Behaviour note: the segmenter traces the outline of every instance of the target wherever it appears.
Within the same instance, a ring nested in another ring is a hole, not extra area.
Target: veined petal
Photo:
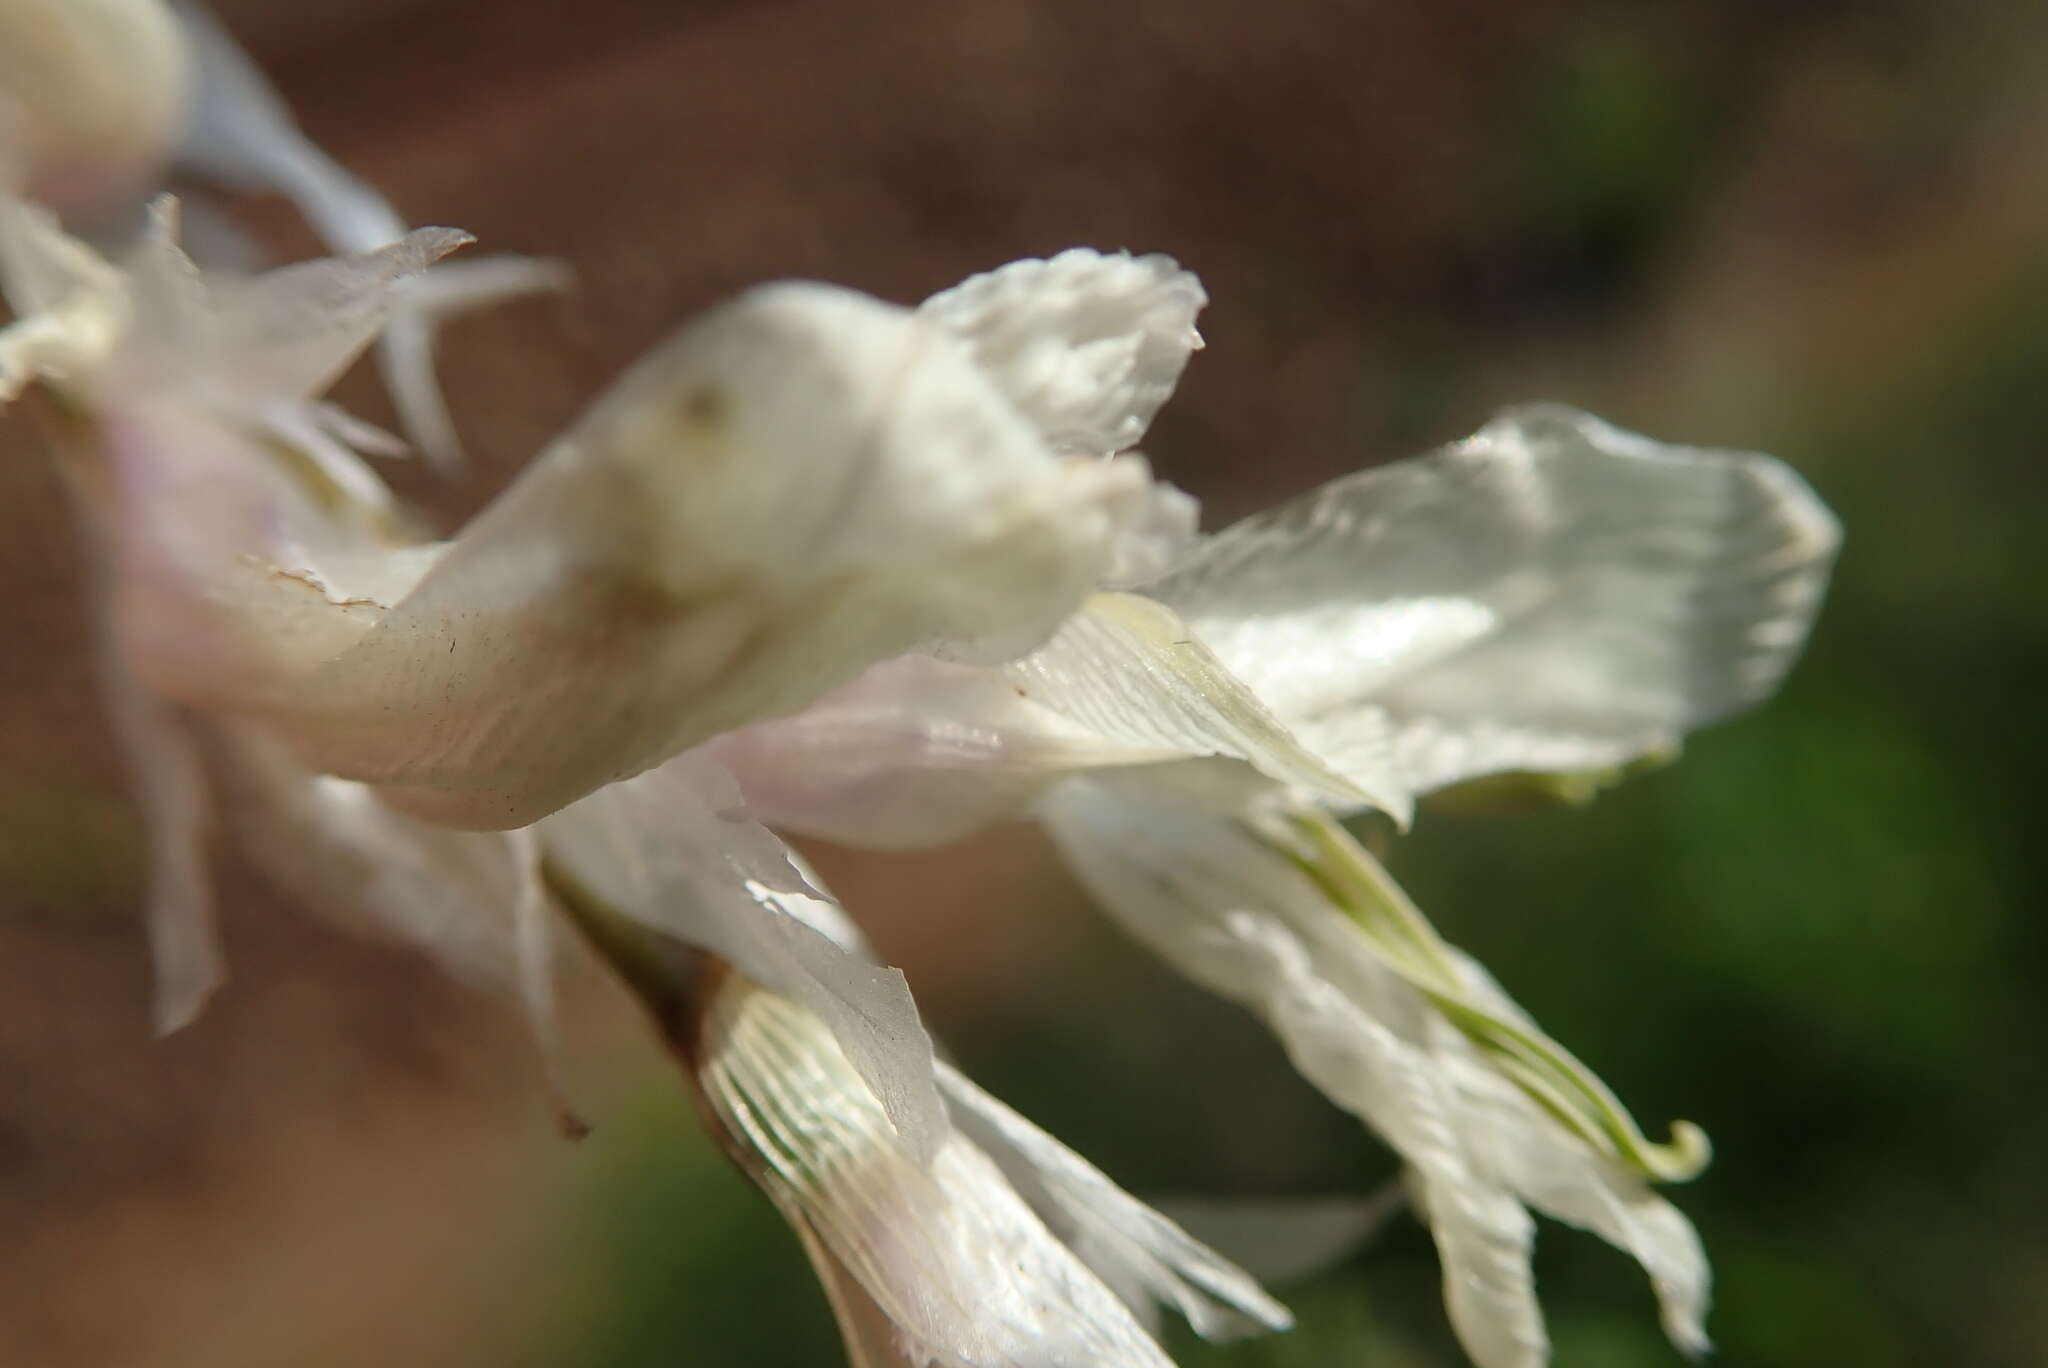
[[[1139,257],[1075,247],[1047,260],[1021,260],[975,276],[926,300],[918,311],[967,341],[978,364],[1056,449],[1090,455],[1110,454],[1135,445],[1172,391],[1192,351],[1202,344],[1193,322],[1207,297],[1196,277],[1162,254]]]
[[[838,908],[816,895],[777,838],[746,816],[732,780],[710,759],[692,753],[636,778],[606,787],[546,820],[538,828],[554,880],[622,915],[713,954],[796,1003],[824,1024],[911,1153],[928,1157],[947,1128],[933,1078],[932,1047],[901,973],[851,953],[836,940]]]
[[[1143,1314],[1154,1302],[1176,1308],[1197,1332],[1211,1339],[1264,1330],[1286,1330],[1293,1317],[1249,1276],[1194,1239],[1163,1215],[1128,1194],[1082,1157],[983,1090],[952,1067],[941,1062],[937,1076],[957,1127],[994,1159],[1040,1215],[1101,1278]]]
[[[737,974],[726,974],[713,988],[704,1014],[696,1066],[699,1086],[735,1158],[804,1236],[853,1341],[891,1363],[959,1368],[1170,1368],[1170,1361],[1122,1303],[1033,1213],[986,1154],[957,1132],[948,1132],[927,1164],[911,1155],[821,1019]],[[847,1295],[849,1279],[890,1324],[891,1336],[862,1321]]]
[[[1125,593],[1096,594],[1039,650],[1004,667],[1023,696],[1101,736],[1135,747],[1152,747],[1192,758],[1215,756],[1241,760],[1274,781],[1326,799],[1373,802],[1405,815],[1405,795],[1387,786],[1372,786],[1375,776],[1338,773],[1302,747],[1248,687],[1223,664],[1171,609],[1148,597]]]
[[[1055,459],[946,332],[907,311],[827,285],[786,284],[760,288],[704,318],[640,365],[447,548],[421,582],[350,649],[305,681],[293,713],[275,718],[319,767],[374,783],[420,814],[455,825],[517,826],[747,721],[796,711],[876,661],[922,647],[964,660],[1004,660],[1041,643],[1099,579],[1143,465]]]
[[[772,825],[865,848],[907,848],[943,843],[1018,812],[1046,787],[1073,772],[1108,766],[1168,761],[1182,754],[1169,746],[1104,735],[1025,697],[1004,670],[910,655],[880,663],[799,713],[745,727],[716,739],[707,747],[738,779],[750,810]]]
[[[1064,776],[1085,771],[1211,758],[1240,762],[1242,788],[1279,784],[1336,803],[1374,802],[1406,815],[1405,795],[1387,785],[1371,792],[1309,754],[1164,606],[1137,594],[1095,594],[1040,649],[1003,667],[974,668],[916,655],[885,662],[801,712],[744,728],[711,744],[764,822],[860,846],[911,847],[949,840],[1015,812]]]
[[[1041,800],[1040,815],[1084,882],[1127,929],[1196,981],[1245,1004],[1268,1021],[1305,1077],[1384,1136],[1411,1167],[1414,1193],[1438,1240],[1450,1311],[1464,1344],[1483,1368],[1535,1368],[1548,1353],[1527,1263],[1532,1235],[1524,1203],[1585,1225],[1636,1254],[1651,1273],[1674,1341],[1696,1348],[1707,1274],[1681,1216],[1648,1194],[1644,1171],[1683,1177],[1705,1159],[1698,1132],[1676,1129],[1671,1147],[1649,1146],[1599,1084],[1441,942],[1398,895],[1359,887],[1328,848],[1305,852],[1286,835],[1183,800],[1141,775],[1070,780]]]
[[[1507,411],[1475,436],[1418,459],[1362,472],[1223,531],[1150,592],[1170,604],[1309,746],[1341,768],[1360,747],[1377,754],[1391,728],[1397,772],[1418,791],[1497,771],[1595,771],[1673,747],[1682,733],[1767,697],[1796,657],[1819,605],[1840,533],[1834,518],[1790,469],[1764,455],[1661,445],[1565,407],[1539,406]]]

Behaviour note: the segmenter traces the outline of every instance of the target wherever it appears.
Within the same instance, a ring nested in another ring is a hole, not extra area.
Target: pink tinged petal
[[[642,363],[452,544],[418,586],[354,646],[307,679],[291,710],[274,716],[316,766],[377,784],[414,811],[457,826],[517,826],[738,725],[801,708],[877,660],[925,647],[965,660],[1007,659],[1040,643],[1100,577],[1142,465],[1063,462],[1051,454],[946,334],[903,310],[823,285],[764,286],[706,317]]]
[[[1013,814],[1067,774],[1212,757],[1242,763],[1244,788],[1270,781],[1338,802],[1364,802],[1365,792],[1309,754],[1165,607],[1139,595],[1095,594],[1036,652],[996,669],[972,668],[916,655],[882,663],[800,713],[742,729],[712,743],[764,821],[860,846],[911,847],[938,843]],[[1384,790],[1380,801],[1405,812],[1399,791]]]
[[[1682,734],[1768,697],[1798,654],[1820,603],[1840,533],[1836,520],[1790,469],[1764,455],[1661,445],[1567,408],[1543,406],[1507,411],[1474,437],[1420,458],[1359,473],[1224,531],[1151,591],[1175,607],[1309,745],[1342,770],[1391,751],[1398,776],[1419,791],[1502,770],[1571,771],[1604,769],[1671,748]]]
[[[1021,811],[1043,788],[1078,770],[1180,758],[1172,747],[1105,736],[1027,699],[1005,671],[910,655],[880,663],[797,714],[745,727],[714,740],[708,748],[737,778],[751,812],[772,825],[866,848],[912,848],[949,841]]]
[[[106,587],[121,648],[130,664],[155,687],[195,706],[244,710],[265,707],[289,696],[298,677],[358,638],[382,615],[382,604],[357,592],[358,588],[393,589],[422,558],[385,544],[374,511],[331,510],[245,432],[224,424],[200,407],[129,401],[96,426],[102,461],[77,467],[88,491],[80,504],[87,517],[105,526]]]
[[[973,277],[927,300],[918,310],[968,342],[979,365],[1058,450],[1104,456],[1136,445],[1175,386],[1191,352],[1202,344],[1193,322],[1207,298],[1195,276],[1164,255],[1138,257],[1073,248],[1048,260],[1022,260]]]

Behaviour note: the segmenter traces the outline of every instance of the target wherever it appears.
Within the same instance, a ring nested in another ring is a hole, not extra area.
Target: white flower
[[[1796,655],[1819,603],[1839,534],[1832,518],[1788,469],[1762,456],[1661,446],[1566,409],[1510,411],[1473,438],[1419,460],[1360,473],[1200,543],[1139,594],[1099,594],[1040,652],[990,671],[925,658],[889,661],[799,715],[757,724],[713,744],[763,820],[856,845],[903,846],[943,840],[1030,806],[1113,917],[1180,969],[1264,1016],[1310,1081],[1372,1125],[1404,1156],[1444,1261],[1447,1299],[1462,1340],[1483,1368],[1527,1368],[1548,1356],[1530,1274],[1527,1206],[1591,1229],[1634,1254],[1651,1274],[1673,1342],[1702,1350],[1708,1269],[1689,1224],[1645,1183],[1690,1177],[1706,1162],[1705,1136],[1681,1122],[1668,1145],[1647,1142],[1604,1086],[1534,1026],[1474,963],[1443,944],[1372,859],[1324,815],[1374,806],[1406,821],[1414,795],[1486,774],[1607,772],[1673,750],[1684,732],[1767,696]]]
[[[159,958],[180,1020],[217,968],[203,922],[205,757],[220,752],[275,825],[372,877],[355,910],[516,984],[548,1035],[548,879],[684,1051],[735,1153],[804,1235],[858,1345],[946,1365],[1160,1361],[1110,1288],[1174,1302],[1211,1330],[1227,1319],[1209,1297],[1272,1325],[1282,1317],[1247,1281],[936,1063],[900,974],[878,967],[761,820],[858,844],[919,845],[1029,810],[1118,920],[1188,974],[1263,1015],[1306,1076],[1400,1151],[1440,1249],[1453,1323],[1482,1368],[1535,1368],[1548,1352],[1529,1268],[1530,1207],[1596,1230],[1646,1266],[1674,1341],[1701,1349],[1708,1271],[1691,1228],[1647,1183],[1691,1176],[1707,1159],[1695,1127],[1651,1143],[1606,1089],[1434,930],[1332,816],[1377,808],[1405,824],[1418,794],[1485,774],[1611,771],[1771,692],[1805,639],[1838,537],[1832,519],[1797,478],[1765,456],[1661,446],[1565,408],[1520,409],[1432,456],[1359,474],[1203,540],[1190,503],[1129,454],[1196,344],[1201,288],[1169,260],[1074,252],[981,276],[910,311],[820,284],[766,285],[704,317],[642,362],[455,539],[413,542],[350,447],[375,438],[311,397],[370,337],[396,285],[458,239],[430,232],[368,256],[209,285],[174,247],[170,216],[116,269],[19,204],[0,203],[0,275],[23,318],[0,336],[0,374],[57,394],[82,511],[101,540],[114,701],[152,807]],[[1006,1153],[1040,1214],[994,1176]]]
[[[1036,646],[1160,522],[1141,462],[1056,455],[953,335],[914,313],[821,285],[769,286],[702,320],[632,373],[488,512],[446,545],[408,540],[383,486],[346,444],[372,435],[311,397],[371,337],[399,278],[461,239],[433,231],[381,252],[247,279],[202,279],[176,248],[170,207],[119,267],[63,235],[46,213],[0,201],[0,276],[22,318],[0,336],[7,375],[48,390],[56,444],[102,572],[103,673],[150,818],[160,1024],[182,1025],[220,979],[204,844],[216,811],[270,876],[339,922],[416,941],[461,975],[513,989],[550,1045],[555,893],[685,1048],[728,1144],[802,1234],[863,1352],[943,1365],[1165,1364],[1142,1323],[1155,1299],[1178,1306],[1207,1334],[1288,1320],[1249,1280],[935,1058],[900,973],[871,964],[850,925],[742,802],[714,759],[678,752],[733,719],[802,704],[876,659],[918,646],[993,661]],[[1143,405],[1157,368],[1094,360],[1094,412],[1123,432],[1101,398],[1122,384]]]

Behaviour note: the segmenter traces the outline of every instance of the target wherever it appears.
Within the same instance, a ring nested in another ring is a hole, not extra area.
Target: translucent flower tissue
[[[1347,478],[1211,536],[1133,450],[1199,344],[1200,283],[1168,258],[1076,250],[981,275],[910,309],[816,282],[764,284],[696,319],[634,366],[483,512],[445,541],[422,538],[364,459],[390,441],[318,398],[460,233],[425,229],[371,252],[249,277],[203,275],[181,251],[167,201],[127,254],[102,258],[33,203],[0,198],[0,278],[17,317],[0,335],[0,400],[34,389],[93,552],[109,703],[151,821],[151,922],[167,1028],[188,1020],[220,980],[206,846],[216,820],[331,916],[417,941],[456,971],[517,994],[550,1044],[553,941],[571,924],[649,1008],[728,1151],[789,1219],[830,1291],[856,1362],[1023,1368],[1167,1363],[1147,1325],[1160,1304],[1217,1336],[1290,1321],[1252,1280],[938,1059],[901,973],[874,962],[852,922],[770,828],[884,848],[934,844],[1008,817],[1036,819],[1117,923],[1185,974],[1257,1014],[1308,1081],[1387,1140],[1438,1246],[1452,1325],[1481,1368],[1537,1368],[1549,1353],[1530,1266],[1535,1211],[1594,1230],[1643,1265],[1674,1343],[1702,1350],[1709,1270],[1692,1226],[1652,1188],[1705,1166],[1705,1135],[1681,1121],[1660,1141],[1472,960],[1443,940],[1339,819],[1374,810],[1405,827],[1421,794],[1491,774],[1611,774],[1773,691],[1818,611],[1839,532],[1791,471],[1763,455],[1662,445],[1558,406],[1511,409],[1464,442]]]

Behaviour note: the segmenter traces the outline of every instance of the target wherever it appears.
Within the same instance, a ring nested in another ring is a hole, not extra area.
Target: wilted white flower
[[[487,510],[445,544],[414,539],[354,450],[377,438],[312,397],[371,337],[399,282],[460,239],[435,229],[369,256],[208,283],[175,248],[170,214],[116,267],[12,201],[0,206],[0,274],[21,317],[0,339],[0,375],[54,392],[81,510],[100,541],[112,697],[151,809],[166,1022],[183,1019],[213,980],[202,854],[209,768],[253,822],[354,871],[365,892],[343,909],[431,943],[458,966],[517,984],[546,1035],[551,901],[556,897],[655,1010],[740,1160],[803,1235],[857,1346],[918,1364],[1158,1363],[1158,1352],[1116,1295],[1174,1303],[1205,1329],[1285,1318],[1253,1285],[935,1060],[901,975],[870,963],[849,926],[761,822],[875,846],[921,845],[1014,813],[1035,813],[1115,917],[1179,968],[1263,1015],[1307,1077],[1398,1149],[1442,1254],[1453,1322],[1483,1368],[1525,1368],[1548,1354],[1529,1270],[1530,1207],[1592,1228],[1644,1263],[1680,1346],[1701,1348],[1708,1273],[1691,1227],[1647,1183],[1691,1176],[1707,1157],[1697,1129],[1651,1143],[1607,1090],[1432,928],[1334,818],[1374,808],[1405,824],[1418,794],[1489,773],[1611,770],[1771,691],[1804,640],[1836,542],[1833,522],[1796,477],[1766,457],[1661,446],[1563,408],[1522,409],[1428,458],[1366,472],[1203,540],[1189,501],[1129,454],[1195,347],[1201,287],[1168,259],[1078,252],[1002,268],[908,310],[820,284],[766,285],[703,317],[634,368]]]
[[[203,279],[176,248],[171,207],[118,266],[67,237],[37,208],[0,202],[0,277],[21,317],[0,335],[0,372],[47,390],[56,442],[101,570],[108,692],[151,819],[153,928],[165,1028],[187,1021],[219,979],[204,845],[216,809],[274,878],[339,920],[416,939],[463,975],[513,987],[549,1037],[553,884],[623,972],[687,946],[722,986],[686,995],[693,1069],[739,1158],[793,1219],[843,1310],[857,1296],[887,1310],[885,1322],[847,1321],[850,1341],[918,1364],[1164,1363],[1124,1296],[1173,1302],[1207,1331],[1287,1320],[1257,1286],[935,1059],[900,974],[869,963],[849,928],[706,755],[678,754],[731,721],[805,703],[877,659],[917,646],[988,661],[1030,649],[1149,531],[1152,500],[1142,462],[1063,457],[1002,397],[961,342],[913,313],[826,286],[769,286],[706,318],[642,365],[470,528],[448,544],[416,541],[350,445],[377,438],[311,396],[369,341],[399,279],[462,239],[431,229],[383,252],[245,279]],[[794,1132],[750,1130],[770,1098],[801,1108]],[[1100,386],[1156,384],[1148,368],[1123,366]]]
[[[896,848],[947,840],[1004,815],[1032,810],[1117,921],[1197,981],[1244,1002],[1271,1024],[1308,1080],[1377,1129],[1401,1153],[1444,1260],[1447,1301],[1465,1346],[1485,1368],[1520,1368],[1548,1357],[1529,1266],[1532,1208],[1593,1230],[1636,1256],[1652,1277],[1672,1340],[1689,1351],[1705,1348],[1706,1264],[1690,1224],[1646,1185],[1696,1174],[1708,1157],[1704,1134],[1680,1122],[1668,1144],[1650,1143],[1599,1081],[1539,1030],[1477,965],[1442,942],[1375,861],[1330,818],[1374,806],[1405,824],[1417,795],[1481,776],[1526,773],[1586,780],[1674,750],[1682,734],[1771,693],[1805,640],[1839,539],[1835,521],[1793,473],[1765,456],[1659,445],[1565,408],[1537,407],[1508,412],[1472,438],[1420,459],[1360,473],[1169,555],[1173,567],[1130,592],[1096,595],[1039,652],[991,670],[923,656],[890,660],[801,713],[756,724],[712,744],[764,821],[847,843]],[[1021,289],[1012,306],[1027,317],[1038,302]]]

